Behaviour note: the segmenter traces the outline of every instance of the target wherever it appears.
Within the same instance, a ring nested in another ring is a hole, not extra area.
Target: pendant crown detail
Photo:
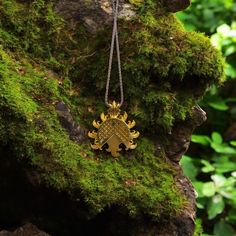
[[[94,139],[94,143],[90,145],[93,149],[98,150],[96,149],[102,150],[105,144],[109,145],[108,146],[107,151],[110,152],[113,157],[118,157],[121,150],[120,144],[123,144],[125,146],[125,150],[134,149],[138,146],[134,143],[134,139],[139,137],[139,132],[131,129],[135,126],[136,122],[134,121],[127,121],[128,116],[125,111],[122,115],[120,109],[120,104],[113,101],[109,106],[107,114],[101,113],[100,118],[102,122],[93,120],[93,126],[98,130],[87,133],[89,137]]]

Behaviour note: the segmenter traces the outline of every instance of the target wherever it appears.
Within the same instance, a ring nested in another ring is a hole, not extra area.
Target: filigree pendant
[[[135,121],[130,121],[126,122],[128,117],[127,113],[122,114],[119,108],[119,104],[113,101],[108,110],[106,116],[103,112],[100,116],[102,122],[93,120],[93,126],[97,129],[97,133],[96,131],[89,132],[88,135],[89,137],[94,139],[94,144],[91,144],[91,147],[96,150],[97,149],[102,150],[104,145],[107,144],[108,146],[107,151],[110,152],[113,157],[118,157],[121,150],[120,144],[124,144],[126,150],[131,149],[135,149],[138,144],[135,144],[133,139],[139,137],[139,132],[130,130],[136,125]]]

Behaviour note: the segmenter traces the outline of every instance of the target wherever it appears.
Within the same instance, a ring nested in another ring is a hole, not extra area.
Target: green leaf
[[[212,175],[211,178],[212,179],[214,183],[216,188],[218,188],[224,186],[225,182],[226,184],[227,179],[222,175],[219,175],[215,174],[217,175]]]
[[[182,12],[177,12],[176,15],[181,21],[187,20],[188,19],[188,15],[186,13]]]
[[[211,96],[213,96],[217,94],[218,90],[218,89],[216,85],[214,85],[210,88],[209,92]],[[205,99],[207,96],[206,94],[206,96]]]
[[[220,95],[215,94],[211,95],[212,94],[208,94],[205,98],[204,100],[205,100],[208,105],[217,110],[224,111],[229,109],[229,108],[226,102],[227,102],[227,101],[219,96]]]
[[[231,30],[230,26],[226,24],[224,24],[220,26],[217,28],[217,33],[218,33],[223,36],[227,36],[228,32],[232,31]]]
[[[191,140],[192,142],[200,144],[205,146],[210,144],[211,142],[210,138],[208,136],[204,135],[192,135]]]
[[[231,188],[227,188],[229,189],[224,190],[226,189],[220,189],[219,193],[225,198],[229,199],[233,199],[232,200],[236,197],[235,195],[236,195],[233,189]]]
[[[236,199],[236,192],[235,187],[236,179],[233,177],[229,177],[224,181],[223,185],[219,186],[218,191],[220,194],[226,198],[231,199]]]
[[[212,141],[217,144],[221,144],[223,141],[221,134],[217,132],[213,132],[211,136],[212,137]]]
[[[222,100],[220,98],[215,101],[208,102],[208,105],[217,110],[224,111],[228,110],[229,108],[229,107],[226,103],[226,102]]]
[[[219,110],[224,111],[229,109],[228,105],[226,104],[226,100],[223,100],[221,97],[217,96],[217,94],[209,96],[207,96],[206,99],[207,104],[213,108],[217,110]]]
[[[226,64],[225,71],[226,75],[232,78],[236,78],[236,69],[231,65],[227,63]]]
[[[236,46],[234,45],[232,45],[228,47],[225,51],[224,56],[228,56],[235,53],[236,51]]]
[[[230,143],[231,145],[236,147],[236,141],[231,141]]]
[[[232,226],[226,223],[225,220],[221,219],[220,221],[215,224],[214,229],[214,235],[217,236],[235,236],[236,233]]]
[[[217,215],[222,213],[224,209],[225,205],[223,198],[221,195],[217,194],[218,195],[213,196],[213,198],[211,198],[209,203],[207,207],[208,219],[210,219],[210,220],[216,217]]]
[[[215,150],[217,153],[228,154],[236,154],[236,149],[231,147],[226,144],[223,144],[211,143],[211,148]]]
[[[203,184],[202,192],[204,196],[209,197],[215,196],[214,195],[216,191],[215,186],[213,182],[207,182]]]
[[[195,180],[196,175],[198,174],[198,170],[193,163],[193,159],[191,157],[184,155],[181,160],[180,163],[181,167],[182,166],[184,174],[185,174],[185,176],[189,177],[192,181]]]
[[[217,173],[225,173],[229,172],[236,171],[236,164],[235,162],[227,161],[229,162],[221,163],[217,163],[215,164],[215,168]]]
[[[204,205],[200,203],[197,202],[196,205],[198,209],[204,209]]]
[[[222,37],[218,34],[213,34],[211,37],[211,41],[212,45],[216,47],[217,49],[221,49],[221,47]]]
[[[215,167],[214,166],[210,164],[211,163],[205,160],[201,160],[201,162],[204,166],[202,169],[202,170],[204,173],[208,173],[214,171],[215,169]]]
[[[194,188],[196,191],[198,195],[197,197],[199,198],[204,197],[204,196],[202,192],[203,185],[204,183],[200,181],[194,181],[193,184]]]
[[[228,36],[227,34],[228,37],[232,37],[232,40],[235,39],[236,35],[236,30],[230,30],[232,31],[228,32]]]

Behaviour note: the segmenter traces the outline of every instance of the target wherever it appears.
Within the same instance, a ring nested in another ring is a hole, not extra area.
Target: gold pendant
[[[131,149],[135,149],[138,145],[134,143],[133,139],[139,136],[139,131],[130,130],[135,126],[136,122],[134,121],[130,121],[126,122],[128,116],[125,111],[123,115],[120,113],[119,104],[114,101],[110,106],[106,115],[103,112],[100,116],[102,122],[93,120],[93,126],[99,130],[90,132],[88,134],[89,137],[94,139],[94,144],[91,144],[91,147],[96,150],[98,149],[101,150],[105,144],[108,144],[108,148],[106,150],[111,153],[112,157],[119,157],[119,151],[121,151],[120,144],[125,144],[126,150]]]

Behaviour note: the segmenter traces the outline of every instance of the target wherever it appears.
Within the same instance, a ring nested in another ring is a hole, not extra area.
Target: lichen
[[[175,170],[166,160],[163,149],[156,155],[155,146],[151,138],[153,134],[162,136],[171,131],[174,124],[188,116],[190,109],[210,85],[222,83],[223,78],[223,64],[221,56],[211,45],[206,37],[198,33],[186,33],[181,24],[172,14],[166,12],[159,2],[153,0],[145,1],[135,1],[137,16],[129,22],[119,22],[122,64],[124,78],[125,100],[124,108],[135,119],[142,136],[135,151],[124,153],[118,160],[111,158],[108,154],[92,152],[88,143],[78,144],[71,140],[66,131],[62,128],[55,110],[55,103],[62,100],[70,106],[75,120],[85,127],[91,128],[91,123],[104,108],[103,97],[105,87],[110,36],[110,28],[105,29],[92,36],[80,25],[76,34],[53,10],[53,1],[32,1],[25,3],[12,0],[3,0],[0,4],[0,75],[0,142],[10,145],[17,158],[33,165],[45,182],[56,189],[70,193],[73,198],[86,202],[90,217],[115,204],[128,212],[130,216],[147,215],[156,221],[162,215],[171,216],[182,210],[186,201],[177,187],[174,180]],[[114,68],[111,86],[111,98],[118,99],[117,93],[116,68]]]

